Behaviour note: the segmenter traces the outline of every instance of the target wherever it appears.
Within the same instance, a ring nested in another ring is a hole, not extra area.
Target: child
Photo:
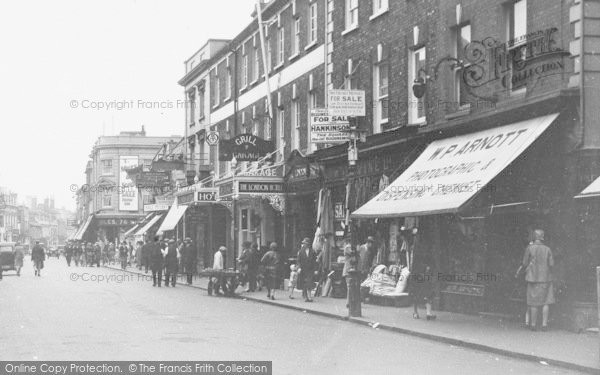
[[[289,297],[290,299],[294,299],[293,295],[295,287],[297,286],[299,271],[298,267],[295,265],[291,265],[290,267],[291,273],[290,271],[288,291],[290,292]]]

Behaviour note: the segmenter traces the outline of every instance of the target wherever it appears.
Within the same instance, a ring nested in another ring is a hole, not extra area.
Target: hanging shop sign
[[[221,201],[229,201],[233,200],[234,190],[234,184],[232,180],[228,182],[218,186],[218,200]]]
[[[206,143],[210,146],[215,146],[218,144],[219,144],[220,137],[218,132],[216,131],[208,131],[206,135]]]
[[[365,96],[365,90],[328,90],[328,106],[329,114],[333,116],[365,116],[366,111]]]
[[[128,175],[127,170],[132,168],[138,166],[138,156],[120,156],[119,161],[119,183],[120,187],[119,192],[119,211],[138,211],[138,189],[131,177]]]
[[[219,140],[219,161],[231,161],[234,157],[238,162],[243,161],[257,161],[274,151],[274,147],[273,142],[265,140],[252,134],[240,134],[230,140]]]
[[[310,132],[311,142],[317,144],[328,144],[343,143],[348,141],[348,133],[350,126],[347,116],[337,115],[332,115],[328,109],[312,109],[310,117]]]
[[[218,199],[218,189],[214,188],[199,188],[196,192],[196,197],[195,202],[216,202]]]
[[[265,193],[283,193],[284,189],[284,184],[280,182],[265,182],[255,181],[245,182],[240,181],[238,187],[238,193],[252,193],[256,194]]]
[[[181,159],[166,160],[161,159],[153,161],[151,171],[165,171],[184,170],[184,161]]]

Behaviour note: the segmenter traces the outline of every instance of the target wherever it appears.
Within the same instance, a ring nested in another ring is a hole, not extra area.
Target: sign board
[[[329,114],[333,116],[350,116],[354,117],[359,116],[366,116],[365,90],[328,90],[328,106]]]
[[[310,116],[310,132],[311,142],[317,144],[325,144],[342,143],[347,142],[349,133],[345,132],[350,129],[350,125],[347,116],[341,116],[331,115],[327,109],[312,109]]]
[[[144,206],[144,211],[147,212],[164,211],[168,211],[170,206],[169,205],[157,204],[147,204],[145,205]]]
[[[257,161],[274,151],[274,147],[273,142],[263,140],[263,139],[251,134],[240,134],[233,138],[228,140],[221,140],[219,143],[219,161],[231,161],[234,157],[238,162],[243,161]]]
[[[263,193],[267,194],[278,193],[283,193],[284,189],[284,184],[276,182],[259,182],[261,181],[253,182],[241,182],[240,180],[238,187],[238,193]]]
[[[239,176],[246,177],[283,177],[283,165],[279,165],[275,166],[265,166],[259,167],[255,169],[250,168],[236,173],[236,176],[241,177]]]
[[[98,218],[97,221],[97,225],[100,226],[130,226],[134,225],[138,223],[138,219],[132,218]]]
[[[212,188],[200,188],[196,193],[196,197],[195,202],[216,202],[218,198],[218,189]]]
[[[180,205],[189,204],[193,202],[195,198],[195,192],[189,192],[178,195],[177,194],[176,200],[177,198],[177,204]]]
[[[138,211],[138,189],[131,178],[128,175],[127,170],[137,166],[138,164],[138,156],[120,156],[119,161],[119,183],[120,187],[119,192],[119,211]]]
[[[219,191],[219,193],[218,200],[223,201],[230,201],[233,199],[234,191],[235,191],[233,181],[230,181],[218,187]]]
[[[159,171],[155,172],[143,172],[137,175],[137,182],[141,187],[145,189],[153,188],[157,188],[163,187],[169,185],[170,180],[169,179],[169,172],[164,172]]]
[[[216,146],[219,142],[220,137],[218,132],[216,131],[208,131],[206,135],[206,143],[210,146]]]

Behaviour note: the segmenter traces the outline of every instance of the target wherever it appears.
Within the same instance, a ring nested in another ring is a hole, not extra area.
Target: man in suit
[[[301,248],[298,254],[298,264],[300,268],[299,276],[299,280],[302,286],[302,294],[305,299],[305,302],[312,302],[311,296],[311,292],[313,285],[313,277],[317,267],[316,258],[316,254],[312,248],[310,238],[304,238],[301,244]]]
[[[36,245],[33,247],[32,252],[31,258],[34,264],[35,276],[41,276],[41,270],[43,267],[43,263],[45,259],[45,253],[43,247],[41,246],[39,241],[36,241]]]
[[[154,242],[149,248],[149,261],[150,267],[152,272],[153,286],[161,287],[162,278],[163,262],[163,255],[160,244],[158,235],[154,237]]]

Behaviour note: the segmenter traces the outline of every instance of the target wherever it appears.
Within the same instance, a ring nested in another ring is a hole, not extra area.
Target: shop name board
[[[228,140],[223,139],[219,141],[219,161],[230,161],[235,158],[238,161],[257,161],[275,150],[272,141],[266,141],[261,138],[251,134],[240,134],[233,138]]]
[[[199,189],[196,193],[196,202],[216,202],[218,199],[218,189],[209,188],[202,188],[204,189]]]
[[[366,111],[365,96],[365,90],[328,90],[328,106],[329,114],[333,116],[365,116]]]
[[[219,186],[219,197],[218,199],[222,201],[229,201],[233,199],[234,187],[233,182],[229,182],[227,183]]]
[[[256,182],[239,182],[239,189],[238,189],[240,193],[281,193],[284,191],[284,187],[283,183]]]
[[[526,87],[529,83],[548,76],[563,73],[564,69],[563,58],[571,54],[559,47],[556,39],[558,34],[558,28],[554,27],[543,30],[536,31],[507,42],[501,42],[489,37],[481,41],[473,41],[464,48],[464,59],[462,73],[462,79],[470,92],[477,97],[484,98],[472,90],[479,88],[486,87],[498,83],[502,89],[509,89],[513,90]]]
[[[348,141],[348,138],[350,126],[347,116],[336,115],[332,115],[328,109],[311,109],[310,124],[310,128],[311,142],[318,144],[328,144],[343,143]]]
[[[277,166],[260,167],[256,169],[250,169],[241,171],[236,174],[237,176],[248,177],[283,177],[283,165]]]
[[[169,205],[159,204],[148,204],[144,205],[144,211],[146,212],[165,211],[169,210]]]
[[[190,192],[183,194],[179,195],[176,197],[178,205],[188,204],[194,201],[195,196],[195,192]]]
[[[98,221],[98,225],[101,226],[122,226],[133,225],[137,224],[138,220],[139,219],[123,218],[99,218]]]
[[[169,172],[141,172],[136,178],[138,185],[149,186],[157,186],[161,187],[169,184]]]
[[[300,166],[295,167],[291,172],[288,179],[291,181],[311,179],[319,177],[320,173],[320,170],[317,164],[311,164]]]

